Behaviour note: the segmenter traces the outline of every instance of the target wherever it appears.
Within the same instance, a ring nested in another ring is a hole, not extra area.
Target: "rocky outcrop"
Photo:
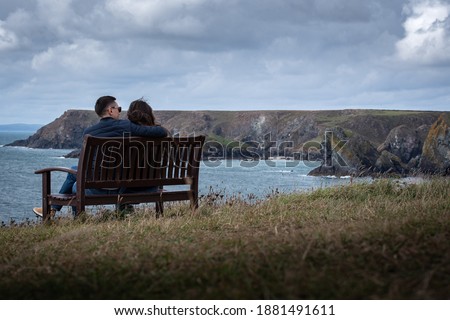
[[[209,142],[214,142],[214,148],[218,150],[214,156],[225,157],[242,157],[265,158],[281,156],[312,160],[321,159],[322,165],[310,173],[318,175],[360,175],[376,173],[393,173],[406,174],[417,171],[445,174],[448,170],[449,156],[448,120],[450,113],[446,113],[436,122],[440,113],[432,112],[374,110],[359,110],[309,111],[155,111],[156,120],[175,134],[186,135],[198,134],[206,135]],[[43,148],[80,149],[82,141],[82,134],[85,128],[98,122],[98,118],[94,111],[80,110],[69,110],[51,123],[43,127],[27,139],[14,142],[10,145]],[[126,117],[126,112],[122,112],[122,117]],[[78,156],[76,151],[70,156]]]
[[[377,149],[378,152],[386,151],[394,155],[400,159],[402,163],[407,163],[413,158],[420,154],[422,150],[424,137],[420,137],[419,130],[406,125],[401,125],[391,130],[386,139],[384,143],[380,145]]]
[[[382,173],[394,173],[405,174],[409,172],[410,168],[404,164],[400,157],[386,150],[382,150],[381,154],[378,158],[375,163],[375,171]]]
[[[48,148],[59,149],[69,149],[80,148],[84,129],[98,122],[98,117],[94,111],[74,110],[68,110],[60,117],[54,120],[54,121],[38,130],[36,133],[25,140],[16,141],[10,144],[16,146],[24,146],[32,148],[40,148],[44,149]]]
[[[375,171],[382,173],[390,173],[407,174],[413,171],[417,171],[417,167],[420,159],[424,142],[429,129],[429,125],[422,125],[417,128],[414,128],[408,125],[400,125],[390,131],[386,139],[377,149],[380,155],[375,164]]]
[[[424,143],[421,157],[419,165],[419,168],[422,172],[434,174],[439,174],[450,175],[450,141],[449,116],[443,113],[431,127]]]
[[[345,119],[337,123],[337,125],[348,129],[361,135],[376,145],[382,144],[391,130],[400,126],[405,125],[411,128],[418,128],[423,125],[430,125],[435,122],[439,115],[438,112],[423,112],[404,111],[406,112],[388,110],[384,111],[379,110],[367,113],[363,110],[358,110],[359,112],[350,113]]]
[[[323,146],[322,153],[324,161],[319,167],[311,171],[309,175],[355,176],[366,175],[373,171],[373,167],[378,157],[378,152],[371,142],[358,134],[339,127],[327,129],[324,136],[324,139],[321,144]]]
[[[398,174],[402,175],[424,173],[446,175],[450,175],[450,143],[449,114],[442,114],[435,123],[430,126],[426,124],[415,128],[405,125],[397,126],[390,131],[385,140],[376,150],[372,143],[362,136],[349,130],[338,127],[326,130],[325,137],[321,143],[322,148],[321,153],[322,165],[311,171],[310,175],[358,176],[372,174]]]

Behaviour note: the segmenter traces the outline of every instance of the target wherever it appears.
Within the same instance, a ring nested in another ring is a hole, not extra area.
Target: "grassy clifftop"
[[[49,226],[37,225],[0,228],[0,299],[68,299],[79,298],[112,299],[449,299],[450,263],[450,179],[435,179],[426,183],[406,185],[385,179],[369,184],[330,188],[303,194],[280,195],[258,203],[249,204],[238,199],[230,199],[224,204],[217,204],[213,198],[204,198],[197,213],[193,215],[185,205],[171,207],[162,219],[154,219],[151,209],[123,219],[107,216],[88,219],[84,221],[58,220]]]

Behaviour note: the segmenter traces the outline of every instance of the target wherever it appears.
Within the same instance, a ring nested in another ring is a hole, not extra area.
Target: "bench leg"
[[[189,196],[190,206],[192,213],[195,213],[197,210],[199,206],[198,201],[198,192],[192,192],[192,190]]]
[[[158,218],[163,215],[164,208],[163,201],[159,201],[155,203],[156,209],[156,218]]]
[[[50,212],[50,206],[48,202],[48,196],[51,192],[51,176],[50,172],[45,172],[42,177],[42,205],[43,221],[46,222],[50,220],[51,219]]]

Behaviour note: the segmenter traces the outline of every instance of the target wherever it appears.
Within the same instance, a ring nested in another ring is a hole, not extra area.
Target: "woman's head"
[[[151,106],[142,98],[131,102],[127,114],[129,120],[137,124],[144,125],[150,125],[148,126],[156,125],[155,120]]]

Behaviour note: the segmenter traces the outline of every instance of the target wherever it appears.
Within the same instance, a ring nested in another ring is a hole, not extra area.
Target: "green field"
[[[58,219],[49,225],[33,224],[0,227],[0,299],[450,299],[450,179],[440,178],[417,184],[407,184],[385,179],[370,183],[323,189],[303,194],[276,195],[262,201],[247,202],[234,197],[220,203],[213,193],[203,198],[198,211],[194,215],[185,204],[171,206],[163,218],[155,219],[152,209],[143,210],[125,218],[106,211],[101,215],[75,221],[65,218]]]

